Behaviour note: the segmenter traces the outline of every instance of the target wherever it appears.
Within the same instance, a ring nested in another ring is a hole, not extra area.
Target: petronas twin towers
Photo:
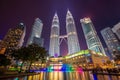
[[[79,45],[78,38],[77,34],[74,20],[72,15],[70,11],[68,9],[66,16],[66,27],[67,35],[66,35],[62,37],[67,37],[68,50],[68,54],[72,54],[76,52],[80,51],[80,46]],[[57,14],[56,12],[53,18],[51,29],[50,41],[49,54],[51,56],[60,56],[60,28],[59,19]]]

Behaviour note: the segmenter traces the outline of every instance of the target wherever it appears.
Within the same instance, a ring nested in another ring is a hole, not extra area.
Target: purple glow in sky
[[[66,14],[68,7],[71,12],[74,18],[78,34],[81,49],[85,49],[87,48],[81,25],[79,20],[84,17],[90,17],[92,20],[94,25],[102,41],[104,40],[102,39],[99,31],[104,28],[107,27],[111,27],[116,24],[120,21],[120,0],[11,0],[0,0],[0,39],[3,39],[5,35],[9,28],[15,27],[18,23],[22,22],[26,25],[27,31],[25,40],[25,44],[26,42],[30,32],[35,18],[38,17],[42,20],[44,26],[43,27],[42,37],[44,38],[45,42],[44,47],[45,45],[45,48],[49,49],[49,44],[50,32],[52,20],[53,16],[56,11],[58,15],[60,20],[60,29],[61,35],[67,34],[66,33],[66,27],[65,29],[66,22],[65,24],[66,18]],[[64,41],[61,45],[61,53],[63,54],[67,53],[67,45]]]

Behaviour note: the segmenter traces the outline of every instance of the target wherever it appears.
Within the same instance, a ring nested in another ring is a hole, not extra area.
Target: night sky
[[[102,42],[104,46],[103,40],[100,34],[100,30],[106,27],[112,27],[119,22],[120,22],[120,0],[0,0],[0,39],[3,39],[8,29],[14,27],[21,22],[23,22],[26,26],[27,29],[25,41],[24,45],[26,43],[27,39],[30,34],[29,34],[34,21],[37,17],[41,19],[44,25],[43,28],[42,36],[45,40],[45,41],[44,45],[47,50],[49,49],[49,40],[51,25],[52,20],[55,12],[57,12],[59,17],[60,23],[61,36],[66,34],[65,20],[66,22],[66,13],[68,8],[71,12],[74,18],[78,34],[81,49],[87,49],[86,44],[83,33],[82,28],[80,23],[80,19],[85,17],[89,17],[91,18],[100,38],[102,41]],[[62,55],[65,55],[67,52],[67,45],[64,41],[61,45],[61,51]]]

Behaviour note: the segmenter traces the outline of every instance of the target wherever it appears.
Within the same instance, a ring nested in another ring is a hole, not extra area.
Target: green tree
[[[41,62],[41,64],[46,63],[46,61],[48,54],[46,50],[44,49],[46,48],[41,47],[40,55],[39,58]]]
[[[41,60],[42,63],[45,59],[46,61],[47,55],[47,50],[46,52],[45,48],[41,47],[36,44],[30,44],[32,45],[28,45],[28,48],[27,46],[29,53],[29,58],[28,59],[30,63],[29,68],[30,71],[31,65],[32,63],[36,61]]]
[[[11,64],[11,60],[7,58],[4,54],[0,54],[0,66],[4,66],[5,67]]]
[[[2,66],[4,67],[0,69],[0,73],[2,74],[7,70],[7,66],[11,64],[11,60],[7,58],[4,54],[0,54],[0,66]]]
[[[24,62],[28,60],[29,56],[28,57],[29,53],[28,48],[26,47],[21,47],[21,48],[13,50],[11,56],[17,61],[22,61],[21,65],[20,66],[20,72],[21,72],[23,64],[24,64]]]

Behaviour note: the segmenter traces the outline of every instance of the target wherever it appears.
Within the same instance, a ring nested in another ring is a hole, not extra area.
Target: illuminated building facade
[[[5,45],[3,40],[0,40],[0,54],[4,54],[6,49],[5,46]]]
[[[103,53],[104,56],[105,54],[105,52],[102,45],[100,40],[95,29],[93,24],[90,18],[84,18],[80,20],[84,34],[85,38],[87,43],[88,49],[93,50],[97,52]]]
[[[120,47],[120,44],[118,40],[110,27],[108,27],[102,30],[101,31],[102,36],[107,46],[110,53],[111,53],[112,55],[113,51],[118,51]]]
[[[4,47],[10,50],[13,49],[21,47],[23,44],[26,31],[26,28],[24,24],[22,23],[20,23],[17,27],[9,29],[9,30],[3,40]]]
[[[35,37],[36,38],[39,39],[37,38],[41,39],[41,34],[43,26],[43,25],[42,21],[38,18],[36,18],[33,26],[31,32],[30,36],[28,40],[27,45],[34,43],[33,41]],[[42,42],[38,42],[37,44],[39,45],[41,43],[42,45]],[[36,39],[35,38],[35,40],[36,40]],[[41,40],[40,39],[40,41],[41,41]]]
[[[20,23],[18,27],[22,28],[20,29],[23,30],[23,33],[21,37],[19,42],[18,47],[22,47],[24,42],[24,40],[26,33],[26,28],[24,24],[22,23]]]
[[[51,29],[50,41],[49,54],[51,56],[56,56],[56,57],[60,55],[59,42],[59,19],[57,15],[57,14],[56,12],[53,18]]]
[[[99,54],[103,54],[104,53],[99,53],[92,50],[82,50],[78,52],[73,54],[68,55],[64,57],[63,63],[68,64],[75,65],[76,66],[80,66],[84,68],[93,68],[97,67],[97,65],[101,66],[102,67],[107,60],[108,62],[109,58],[107,56],[103,55],[99,55]]]
[[[72,15],[68,9],[66,16],[66,25],[67,35],[60,36],[59,33],[59,19],[56,13],[55,14],[54,18],[53,18],[51,30],[50,42],[50,46],[49,51],[50,56],[60,56],[60,50],[59,52],[60,48],[59,48],[61,43],[63,40],[63,39],[67,42],[68,46],[68,54],[72,54],[76,52],[80,51],[80,46],[79,45],[77,33],[74,20]],[[66,38],[67,40],[68,41],[65,40]],[[61,38],[61,42],[60,40]]]
[[[4,46],[3,40],[0,40],[0,51]]]
[[[37,44],[39,46],[43,47],[44,43],[44,39],[42,38],[34,37],[33,39],[33,43]]]
[[[80,51],[80,46],[79,45],[77,33],[74,20],[72,15],[70,11],[68,9],[66,17],[66,26],[67,34],[68,48],[68,54],[72,54],[76,52]]]
[[[110,59],[106,56],[104,55],[98,55],[103,53],[99,53],[92,50],[82,50],[73,54],[70,54],[66,56],[62,57],[56,57],[58,58],[53,57],[49,57],[49,59],[47,61],[47,66],[51,66],[50,65],[54,67],[55,66],[57,65],[61,68],[58,70],[62,69],[61,66],[65,68],[65,64],[68,65],[66,64],[74,66],[74,68],[79,67],[77,66],[84,68],[94,68],[98,66],[98,65],[102,67],[103,67],[104,63]]]
[[[115,25],[112,29],[115,34],[116,34],[120,41],[120,23],[119,23]]]

